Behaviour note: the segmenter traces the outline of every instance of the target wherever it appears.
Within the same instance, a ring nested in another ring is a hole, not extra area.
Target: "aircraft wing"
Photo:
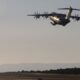
[[[60,16],[64,17],[62,16],[66,17],[66,15],[65,14],[55,13],[56,12],[48,13],[47,12],[42,14],[37,13],[33,14],[29,14],[28,16],[34,16],[34,18],[39,19],[37,18],[44,17],[42,18],[47,18],[51,16],[53,16],[62,17]]]
[[[71,18],[76,20],[79,21],[80,19],[80,18],[77,14],[76,16],[70,16]]]
[[[35,16],[33,17],[37,19],[41,17],[48,18],[48,16],[52,15],[50,14],[31,14],[27,16]]]

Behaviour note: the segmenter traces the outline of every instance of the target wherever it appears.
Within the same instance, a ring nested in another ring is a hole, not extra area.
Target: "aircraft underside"
[[[63,26],[67,25],[70,21],[71,20],[63,18],[53,17],[51,15],[50,20],[52,21],[51,24],[54,25],[58,24]]]

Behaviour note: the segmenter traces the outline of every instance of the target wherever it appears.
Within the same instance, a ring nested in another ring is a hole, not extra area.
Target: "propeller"
[[[75,16],[77,21],[79,21],[80,19],[78,14],[76,15]]]
[[[34,16],[35,19],[39,19],[40,17],[40,13],[37,12],[39,11],[35,12],[34,14],[30,14],[26,16]]]
[[[42,16],[44,18],[48,18],[48,14],[50,14],[48,12],[44,12]]]
[[[35,19],[39,19],[40,17],[40,13],[37,12],[39,11],[35,12],[34,17]]]
[[[75,19],[73,20],[79,21],[80,19],[79,15],[77,14],[71,18]]]

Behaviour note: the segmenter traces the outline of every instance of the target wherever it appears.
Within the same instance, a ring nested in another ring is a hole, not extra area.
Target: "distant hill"
[[[45,70],[49,70],[54,69],[52,70],[57,69],[71,68],[76,68],[74,67],[79,68],[80,68],[80,64],[79,63],[75,64],[47,64],[35,63],[36,64],[33,63],[31,64],[10,64],[0,65],[0,72],[13,72],[17,71],[15,72],[19,71],[23,71],[21,70],[28,71],[35,70],[33,71],[42,70],[40,71]]]
[[[18,73],[37,73],[41,74],[39,73],[48,74],[80,74],[80,68],[66,68],[64,69],[60,69],[52,70],[54,69],[49,70],[37,71],[27,71],[21,70],[23,71],[18,71]]]

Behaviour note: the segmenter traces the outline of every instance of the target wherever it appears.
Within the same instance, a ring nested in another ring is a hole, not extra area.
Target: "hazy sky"
[[[67,7],[71,6],[75,8],[80,8],[80,0],[0,0],[0,64],[9,64],[26,63],[80,63],[80,22],[73,21],[65,27],[59,26],[61,25],[56,26],[52,26],[49,19],[44,19],[36,20],[32,17],[25,16],[28,14],[34,13],[37,12],[37,11],[42,13],[46,11],[51,12],[55,12],[67,13],[67,11],[60,11],[56,9],[62,7]],[[80,14],[80,12],[73,12],[73,14]]]

